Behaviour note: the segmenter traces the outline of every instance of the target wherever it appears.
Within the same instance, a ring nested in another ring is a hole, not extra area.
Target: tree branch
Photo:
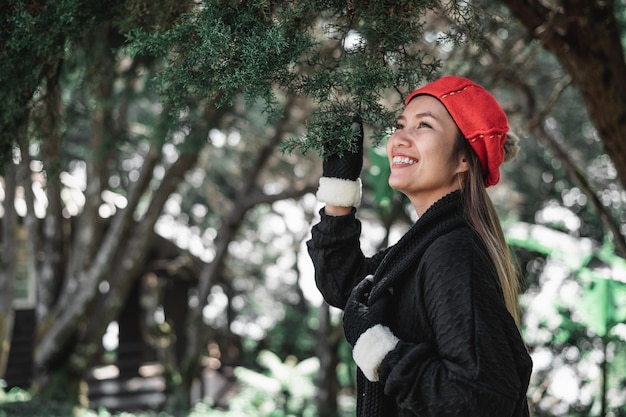
[[[538,0],[501,0],[503,4],[507,5],[515,17],[528,28],[533,37],[541,41],[542,45],[554,54],[569,74],[584,100],[585,106],[614,165],[622,185],[626,185],[626,143],[623,139],[626,135],[626,91],[626,64],[621,37],[612,2],[592,1],[563,1],[558,8],[548,9]]]
[[[576,166],[575,162],[571,159],[569,155],[552,135],[548,133],[544,127],[544,120],[556,104],[561,94],[566,87],[570,85],[571,78],[567,76],[558,83],[553,92],[548,103],[541,112],[537,113],[529,122],[529,128],[541,141],[545,143],[552,152],[561,162],[569,177],[583,192],[587,197],[592,206],[599,216],[607,229],[611,234],[615,245],[619,253],[626,258],[626,240],[621,233],[619,224],[615,220],[601,202],[592,186],[589,182],[583,170]]]
[[[238,230],[247,212],[258,203],[279,201],[277,196],[268,196],[261,193],[253,193],[260,174],[284,137],[285,133],[293,130],[299,121],[293,118],[293,108],[297,102],[296,97],[290,96],[284,108],[285,115],[277,126],[273,135],[261,150],[250,172],[245,175],[246,181],[240,189],[233,205],[234,207],[230,214],[222,222],[223,226],[218,237],[215,256],[211,263],[207,264],[200,274],[197,293],[198,305],[190,311],[187,336],[188,344],[183,363],[183,385],[190,384],[199,364],[198,359],[206,337],[202,319],[203,309],[207,303],[207,298],[212,287],[222,273],[230,244],[234,240]],[[305,189],[288,191],[278,195],[283,197],[290,196],[302,195],[310,189],[306,186]]]

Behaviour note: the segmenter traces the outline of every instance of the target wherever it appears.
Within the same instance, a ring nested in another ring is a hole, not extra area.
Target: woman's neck
[[[428,194],[424,193],[420,193],[419,195],[407,196],[409,200],[413,206],[418,216],[421,217],[431,206],[442,198],[451,193],[460,189],[460,186],[454,185],[447,189],[443,190],[439,189],[432,193]]]

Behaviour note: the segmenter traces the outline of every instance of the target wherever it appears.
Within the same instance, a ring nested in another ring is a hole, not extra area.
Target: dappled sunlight
[[[119,325],[117,321],[112,321],[107,327],[107,329],[102,339],[103,347],[108,351],[114,351],[118,348],[119,344]]]
[[[101,380],[112,379],[119,376],[119,368],[115,365],[107,365],[99,367],[92,369],[92,375],[94,379]]]
[[[581,221],[579,217],[574,214],[571,210],[556,204],[549,204],[536,214],[536,221],[540,224],[555,224],[564,226],[569,232],[575,232],[579,230],[581,225]],[[569,196],[572,196],[570,192]]]

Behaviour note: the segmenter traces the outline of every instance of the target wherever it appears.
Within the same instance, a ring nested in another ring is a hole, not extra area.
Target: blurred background
[[[349,116],[358,111],[365,123],[367,151],[362,175],[364,196],[357,213],[363,222],[362,248],[367,255],[394,243],[416,219],[407,200],[387,187],[384,140],[407,93],[442,74],[467,76],[491,90],[508,114],[511,128],[521,138],[521,155],[503,166],[501,183],[489,189],[523,276],[523,333],[535,363],[528,396],[533,416],[626,416],[626,94],[626,2],[622,0],[325,1],[119,0],[3,0],[0,4],[0,376],[0,416],[138,415],[214,416],[348,416],[354,414],[356,374],[349,345],[343,340],[340,311],[326,306],[315,286],[312,266],[304,245],[321,207],[314,197],[324,153],[340,153],[350,145]]]

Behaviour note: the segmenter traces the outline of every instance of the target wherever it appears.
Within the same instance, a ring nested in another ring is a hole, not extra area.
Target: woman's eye
[[[430,126],[428,123],[421,121],[418,126],[420,128],[431,128],[431,124]]]
[[[398,123],[397,125],[396,123],[395,130],[399,130],[403,129],[404,126],[402,124]]]

